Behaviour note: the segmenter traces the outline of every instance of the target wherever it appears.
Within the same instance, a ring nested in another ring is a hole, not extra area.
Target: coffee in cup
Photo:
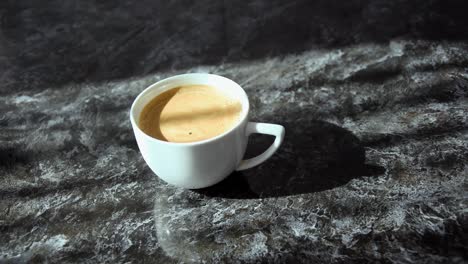
[[[193,73],[174,76],[160,81],[151,85],[139,94],[133,103],[130,110],[130,120],[138,146],[145,161],[153,172],[163,180],[175,186],[191,189],[205,188],[223,180],[235,170],[243,170],[251,168],[264,162],[275,153],[280,146],[284,138],[285,130],[281,125],[255,122],[249,122],[249,102],[247,94],[241,86],[228,78],[212,74],[200,73]],[[272,135],[275,139],[271,146],[258,156],[248,159],[243,159],[247,146],[249,136],[254,133]]]
[[[170,142],[183,143],[200,141],[215,137],[225,132],[234,127],[239,120],[242,109],[241,103],[237,100],[229,96],[216,87],[207,85],[187,85],[176,87],[164,92],[157,96],[144,106],[139,119],[139,127],[147,134],[157,139]]]

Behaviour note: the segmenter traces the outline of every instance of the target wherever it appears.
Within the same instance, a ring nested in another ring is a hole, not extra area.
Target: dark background
[[[248,1],[189,1],[185,0],[155,1],[33,1],[20,0],[0,2],[0,48],[1,92],[11,89],[41,89],[49,85],[57,86],[69,82],[98,81],[125,78],[167,69],[180,69],[195,65],[247,60],[261,57],[295,53],[316,47],[336,47],[366,42],[384,42],[393,38],[443,40],[464,40],[468,38],[467,0],[417,0],[411,1],[361,0],[341,1],[337,0],[295,1],[264,0]]]

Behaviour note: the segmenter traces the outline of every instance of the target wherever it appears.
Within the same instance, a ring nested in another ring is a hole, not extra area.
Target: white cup
[[[235,170],[244,170],[255,166],[263,162],[273,155],[282,143],[285,133],[284,127],[280,125],[263,123],[248,122],[249,104],[247,94],[238,84],[231,80],[218,75],[199,73],[193,73],[174,76],[160,81],[150,86],[138,95],[132,105],[130,112],[130,118],[137,143],[144,159],[153,172],[163,180],[170,184],[180,187],[191,189],[204,188],[220,182]],[[139,117],[145,105],[158,95],[170,89],[184,85],[210,85],[223,91],[229,96],[238,100],[242,106],[242,111],[238,123],[232,128],[220,135],[206,140],[187,143],[175,143],[159,140],[144,133],[138,126]],[[246,160],[242,160],[247,146],[248,138],[251,133],[268,134],[276,137],[274,142],[262,155]]]

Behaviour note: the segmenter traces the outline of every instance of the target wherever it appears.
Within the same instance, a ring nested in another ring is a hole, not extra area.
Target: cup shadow
[[[365,150],[359,139],[349,131],[341,127],[327,122],[316,120],[312,120],[305,122],[296,122],[283,123],[286,129],[286,136],[283,144],[275,155],[266,162],[255,168],[240,172],[235,172],[219,183],[210,187],[192,191],[211,197],[218,197],[242,199],[277,197],[298,194],[318,192],[341,186],[353,179],[366,176],[375,176],[383,174],[386,170],[382,166],[366,164]],[[273,137],[256,135],[250,137],[246,157],[247,158],[260,154],[274,141]]]

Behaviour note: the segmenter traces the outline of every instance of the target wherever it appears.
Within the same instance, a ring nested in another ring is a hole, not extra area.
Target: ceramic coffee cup
[[[248,169],[260,164],[273,155],[280,146],[286,133],[283,126],[275,124],[249,122],[249,101],[247,95],[240,85],[229,79],[218,75],[199,73],[193,73],[174,76],[160,81],[150,86],[138,95],[132,105],[130,112],[130,119],[138,146],[144,159],[153,172],[163,180],[170,184],[180,187],[191,189],[205,188],[221,181],[234,171]],[[138,126],[139,117],[145,105],[158,95],[170,89],[186,85],[209,85],[219,89],[229,96],[238,100],[243,105],[239,120],[235,126],[218,136],[201,141],[186,143],[176,143],[159,140],[144,133]],[[253,133],[266,134],[276,136],[273,144],[262,154],[251,159],[243,160],[249,135]]]

